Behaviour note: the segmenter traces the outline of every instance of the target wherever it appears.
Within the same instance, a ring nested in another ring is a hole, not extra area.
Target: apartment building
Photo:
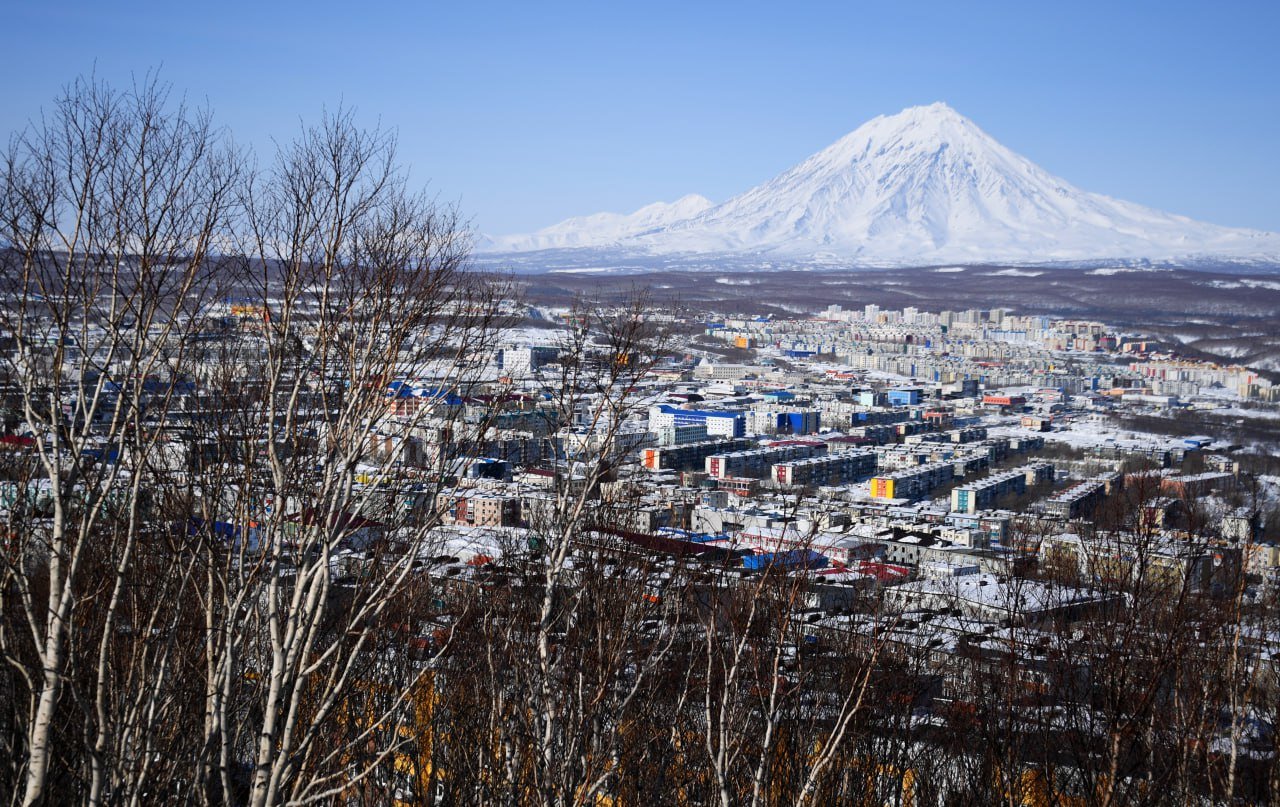
[[[856,449],[820,456],[773,464],[771,477],[780,484],[790,486],[837,485],[863,480],[876,471],[877,459],[875,452],[865,449]]]

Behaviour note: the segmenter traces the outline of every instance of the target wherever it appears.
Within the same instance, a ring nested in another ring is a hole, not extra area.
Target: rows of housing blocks
[[[836,485],[859,481],[872,475],[877,467],[877,456],[874,451],[866,449],[855,449],[819,456],[773,464],[772,473],[774,480],[782,485],[793,486],[824,485]]]
[[[681,471],[702,468],[708,457],[740,451],[756,444],[748,438],[729,438],[727,439],[715,439],[685,444],[645,448],[642,453],[642,464],[647,470],[656,471],[662,470]]]
[[[705,472],[713,478],[744,477],[762,477],[773,464],[799,459],[804,459],[827,454],[826,443],[815,441],[789,441],[785,443],[769,445],[765,447],[712,455],[705,459]]]
[[[1055,471],[1053,465],[1045,462],[1033,462],[1018,468],[996,473],[982,479],[954,488],[951,493],[951,511],[972,513],[992,508],[996,501],[1007,495],[1024,493],[1027,488],[1053,481]]]

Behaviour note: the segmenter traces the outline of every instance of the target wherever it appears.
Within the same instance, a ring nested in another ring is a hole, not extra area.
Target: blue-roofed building
[[[729,411],[685,409],[665,404],[660,404],[649,409],[649,432],[656,432],[677,426],[694,425],[705,425],[708,436],[742,437],[746,435],[746,414],[740,411]]]

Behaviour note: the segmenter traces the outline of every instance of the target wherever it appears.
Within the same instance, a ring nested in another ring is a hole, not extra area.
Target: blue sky
[[[323,110],[345,103],[365,122],[397,130],[404,164],[444,200],[456,202],[479,230],[495,234],[530,230],[576,214],[635,208],[695,191],[719,202],[795,163],[876,115],[942,99],[1008,146],[1080,187],[1216,223],[1280,231],[1280,7],[1273,2],[801,2],[556,3],[552,2],[70,3],[13,3],[3,14],[9,34],[0,55],[0,129],[9,132],[31,119],[76,75],[92,71],[117,84],[153,69],[191,100],[206,101],[239,140],[265,153]]]

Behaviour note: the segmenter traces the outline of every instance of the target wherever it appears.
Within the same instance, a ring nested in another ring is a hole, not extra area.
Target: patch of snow
[[[1130,273],[1142,273],[1160,271],[1164,270],[1154,267],[1105,267],[1086,271],[1085,274],[1089,275],[1108,276]]]
[[[1008,268],[993,272],[983,273],[987,276],[1002,276],[1025,277],[1039,277],[1046,273],[1042,271],[1025,270],[1014,268]]]
[[[1248,409],[1235,407],[1207,410],[1208,413],[1226,417],[1269,420],[1280,419],[1280,409],[1274,409],[1252,408]]]

